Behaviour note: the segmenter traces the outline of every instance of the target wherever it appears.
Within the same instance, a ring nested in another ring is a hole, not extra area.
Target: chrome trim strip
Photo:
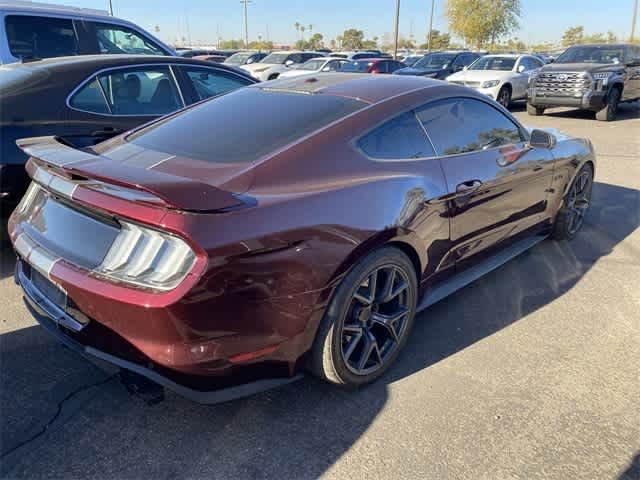
[[[179,83],[174,70],[174,66],[172,65],[168,65],[168,67],[179,94],[180,99],[182,103],[182,105],[183,109],[186,105],[186,104],[182,90],[180,88],[180,83]]]
[[[55,257],[42,247],[38,245],[26,234],[22,233],[18,237],[14,243],[14,247],[17,253],[27,262],[48,278],[51,279],[50,275],[53,268],[60,258]]]

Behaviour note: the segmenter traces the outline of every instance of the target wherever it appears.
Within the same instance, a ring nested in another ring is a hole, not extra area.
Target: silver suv
[[[129,54],[176,55],[171,48],[138,26],[130,22],[110,16],[106,11],[45,4],[33,2],[0,0],[0,64],[5,64],[44,58],[92,54]]]

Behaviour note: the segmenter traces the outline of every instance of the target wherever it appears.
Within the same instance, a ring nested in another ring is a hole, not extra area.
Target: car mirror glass
[[[517,70],[518,70],[519,73],[521,73],[525,71],[525,66],[523,65],[519,65]]]
[[[556,143],[556,139],[554,135],[549,132],[543,130],[537,129],[532,130],[530,135],[529,144],[531,147],[538,148],[552,149]]]

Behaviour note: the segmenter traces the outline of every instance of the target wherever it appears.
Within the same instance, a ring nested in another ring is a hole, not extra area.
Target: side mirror
[[[555,62],[555,58],[550,58],[548,62],[549,63],[553,63]]]
[[[286,67],[289,67],[294,64],[294,61],[290,59],[286,61],[285,64]]]
[[[253,58],[249,58],[246,63],[247,64],[251,64],[255,62],[255,59]]]
[[[519,74],[520,73],[521,73],[525,71],[525,66],[523,65],[519,65],[517,70]]]
[[[330,72],[331,70],[329,66],[325,66],[321,71],[324,72]]]
[[[555,147],[556,143],[556,137],[552,134],[546,131],[538,129],[535,129],[531,131],[529,142],[530,147],[539,148],[551,149]]]

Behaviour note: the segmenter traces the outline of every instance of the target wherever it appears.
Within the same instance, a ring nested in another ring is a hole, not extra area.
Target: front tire
[[[614,87],[610,92],[607,99],[607,105],[603,108],[596,112],[596,119],[599,121],[606,121],[606,122],[615,120],[621,95],[620,89]]]
[[[542,116],[544,113],[545,109],[542,107],[538,107],[531,104],[527,102],[527,104],[526,109],[528,114],[532,116]]]
[[[578,173],[574,179],[569,190],[564,199],[562,207],[556,217],[553,228],[552,238],[556,240],[570,240],[574,238],[583,225],[586,214],[590,205],[593,183],[593,168],[590,164],[586,164]]]
[[[418,291],[416,273],[412,263],[402,251],[392,247],[385,247],[370,254],[358,262],[341,282],[326,310],[311,351],[310,366],[314,374],[331,383],[348,386],[358,386],[372,382],[383,374],[396,359],[408,339],[414,320]]]
[[[512,94],[511,89],[507,86],[503,86],[498,93],[497,98],[497,102],[502,105],[507,110],[511,102],[511,98]]]

